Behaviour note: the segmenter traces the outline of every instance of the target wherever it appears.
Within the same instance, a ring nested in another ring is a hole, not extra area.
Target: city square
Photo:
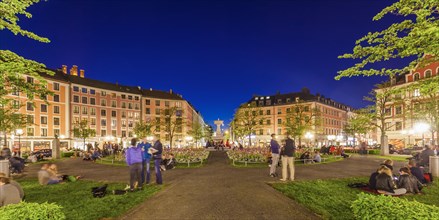
[[[338,1],[122,1],[76,1],[0,0],[0,144],[0,219],[385,219],[439,219],[438,197],[439,157],[438,133],[439,129],[439,4],[438,0]]]

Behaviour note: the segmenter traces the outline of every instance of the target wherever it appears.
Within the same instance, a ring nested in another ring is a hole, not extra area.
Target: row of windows
[[[30,102],[27,102],[26,109],[28,111],[32,111],[36,110],[34,108],[34,104]],[[48,105],[46,104],[41,104],[40,107],[40,112],[44,112],[47,113],[48,111]],[[53,113],[58,114],[60,113],[60,106],[53,106]]]
[[[75,114],[79,114],[81,111],[81,114],[86,115],[90,113],[90,115],[96,115],[96,108],[89,108],[85,106],[82,106],[82,108],[79,106],[73,106],[73,113]],[[128,112],[122,111],[121,113],[121,117],[124,118],[128,117],[129,118],[136,118],[136,119],[140,118],[140,113],[136,112]],[[100,112],[100,116],[107,116],[107,110],[105,109],[101,109]],[[117,117],[117,112],[116,110],[112,110],[111,113],[111,117]]]
[[[48,123],[48,116],[40,116],[40,124],[43,125],[47,125]],[[27,122],[30,124],[35,124],[34,115],[27,115]],[[58,117],[53,117],[53,125],[58,126],[60,125],[60,118]]]
[[[127,120],[121,120],[121,127],[125,128],[126,127],[128,126],[130,128],[134,127],[134,121],[130,120],[126,121]],[[114,128],[118,126],[117,120],[115,119],[111,119],[110,122],[111,124],[109,125]],[[96,118],[90,118],[90,120],[89,121],[91,126],[95,126],[96,124]],[[103,126],[107,126],[107,120],[105,119],[101,119],[100,121],[100,125]],[[74,123],[79,123],[80,118],[78,117],[74,117],[73,120]]]
[[[26,135],[29,136],[34,136],[35,134],[35,129],[32,127],[28,127],[26,130]],[[48,135],[48,129],[46,128],[41,128],[40,131],[40,136],[45,137],[49,136]],[[60,129],[53,129],[54,133],[54,135],[60,136]]]
[[[138,110],[140,109],[138,103],[128,103],[128,106],[126,102],[121,102],[121,108],[135,109]],[[94,98],[90,98],[83,96],[81,99],[81,103],[84,104],[96,105],[96,99]],[[80,101],[80,97],[75,95],[73,97],[73,102],[75,103],[79,103]],[[103,106],[107,106],[107,100],[103,99],[102,98],[100,105]],[[111,107],[117,107],[117,102],[116,100],[112,100],[111,103]]]
[[[424,71],[424,78],[428,78],[432,77],[432,70],[429,69],[429,70]],[[420,80],[420,72],[419,74],[418,72],[414,74],[413,77],[414,81],[416,81]],[[439,73],[439,66],[436,70],[436,73]]]
[[[139,101],[141,97],[137,96],[123,94],[121,96],[122,99],[134,100]],[[96,94],[96,90],[92,89],[87,89],[89,88],[82,87],[81,90],[81,93],[86,94],[88,93],[94,95]],[[75,92],[79,92],[80,90],[80,88],[77,86],[73,86],[73,91]],[[100,95],[104,97],[107,96],[107,92],[105,91],[101,91]],[[110,94],[112,98],[116,98],[117,96],[117,94],[116,93],[112,93]]]
[[[386,130],[388,130],[401,131],[403,129],[403,125],[402,122],[395,122],[393,125],[392,122],[386,122],[385,126],[386,128]]]

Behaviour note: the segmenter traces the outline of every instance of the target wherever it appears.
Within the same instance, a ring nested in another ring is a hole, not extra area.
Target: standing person
[[[285,181],[288,180],[287,167],[288,166],[290,170],[290,178],[288,178],[292,181],[294,181],[295,177],[294,176],[295,170],[294,165],[294,161],[295,149],[296,149],[294,140],[291,139],[289,135],[288,134],[285,144],[282,157],[282,177],[281,181]]]
[[[141,176],[142,180],[142,184],[144,183],[149,184],[150,182],[150,166],[151,154],[148,153],[148,152],[152,145],[148,142],[146,137],[144,137],[143,140],[143,142],[138,145],[138,149],[140,147],[142,150],[143,151],[142,170]]]
[[[142,171],[142,159],[143,161],[142,149],[138,147],[136,147],[137,140],[138,139],[134,138],[131,141],[131,145],[128,149],[126,153],[126,162],[130,169],[130,191],[134,191],[135,187],[135,184],[136,180],[138,184],[137,187],[139,189],[141,189],[142,185],[141,173]]]
[[[162,160],[162,156],[163,146],[159,138],[154,144],[153,148],[152,146],[153,151],[152,155],[154,160],[155,171],[156,175],[156,183],[158,184],[162,184],[162,177],[160,167]]]
[[[419,165],[422,166],[427,166],[428,168],[429,164],[429,157],[431,156],[435,156],[434,152],[428,145],[424,145],[425,149],[420,153],[420,160]]]
[[[271,136],[272,138],[270,143],[270,147],[272,156],[272,163],[270,169],[270,176],[272,177],[277,177],[276,170],[279,160],[280,147],[278,143],[275,138],[275,134],[272,134]]]

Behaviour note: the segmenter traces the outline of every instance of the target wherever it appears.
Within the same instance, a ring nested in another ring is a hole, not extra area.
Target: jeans
[[[144,159],[142,163],[142,172],[141,176],[142,180],[142,184],[144,183],[149,184],[150,180],[150,160],[151,160],[149,157],[148,159]]]
[[[158,184],[162,184],[162,177],[160,167],[162,160],[161,158],[157,159],[154,159],[155,170],[156,178],[156,183]]]
[[[142,169],[142,163],[138,162],[140,163],[136,163],[132,164],[129,166],[130,170],[130,188],[132,191],[135,187],[135,183],[136,181],[138,182],[138,186],[136,187],[141,188],[142,186],[142,181],[141,177]]]
[[[276,174],[276,169],[278,165],[279,159],[279,154],[272,153],[272,163],[270,169],[270,174]]]
[[[293,181],[295,177],[294,176],[295,171],[294,164],[294,157],[282,156],[282,179],[285,180],[291,179],[289,180]],[[290,178],[288,178],[287,166],[289,166],[290,172]]]

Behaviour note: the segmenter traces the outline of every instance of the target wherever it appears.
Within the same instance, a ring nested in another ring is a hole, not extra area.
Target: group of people
[[[393,170],[393,160],[385,160],[376,171],[371,174],[369,180],[369,188],[375,190],[379,193],[387,195],[402,195],[407,193],[411,193],[415,194],[420,193],[422,188],[426,181],[423,174],[422,168],[416,166],[416,162],[411,159],[407,165],[399,169],[399,175],[394,175]]]
[[[285,141],[285,145],[281,147],[275,138],[275,134],[270,135],[272,138],[270,142],[270,149],[272,158],[272,162],[270,168],[270,177],[276,177],[278,176],[276,172],[280,157],[282,162],[282,176],[281,181],[288,181],[286,180],[294,181],[295,177],[294,158],[296,147],[294,140],[288,135]],[[289,168],[289,172],[288,171]],[[289,177],[288,174],[289,173]]]
[[[162,184],[162,177],[161,170],[162,160],[163,146],[159,139],[155,141],[154,146],[149,143],[145,137],[142,142],[138,143],[136,138],[133,138],[128,149],[127,149],[125,154],[126,158],[126,162],[129,167],[130,173],[130,183],[129,190],[134,191],[137,189],[142,189],[143,184],[150,184],[150,163],[151,159],[154,160],[154,165],[156,177],[156,184]]]
[[[347,158],[350,156],[346,154],[344,148],[341,146],[337,146],[333,145],[327,146],[323,145],[320,149],[320,153],[326,155],[338,155],[344,157],[342,158]]]
[[[314,154],[310,154],[312,153],[308,150],[307,150],[301,154],[300,159],[304,163],[320,163],[322,160],[321,156],[319,151],[315,151]]]

